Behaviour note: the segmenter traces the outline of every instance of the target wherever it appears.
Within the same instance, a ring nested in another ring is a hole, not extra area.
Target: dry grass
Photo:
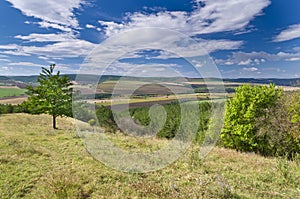
[[[11,115],[0,115],[0,198],[137,198],[299,198],[300,192],[300,162],[290,162],[283,159],[271,158],[266,158],[253,154],[241,153],[231,150],[216,147],[205,159],[201,159],[196,155],[199,148],[195,146],[189,149],[185,156],[162,170],[143,174],[123,173],[104,166],[88,154],[81,139],[76,136],[73,120],[69,118],[58,119],[59,130],[51,130],[51,117],[46,115],[35,116],[24,114],[13,114]],[[149,142],[144,142],[118,134],[117,136],[110,135],[112,140],[121,147],[147,148],[152,144],[157,145],[155,138]]]
[[[17,105],[22,103],[28,99],[27,95],[26,97],[22,96],[23,97],[12,97],[1,99],[0,100],[0,104],[8,104]]]

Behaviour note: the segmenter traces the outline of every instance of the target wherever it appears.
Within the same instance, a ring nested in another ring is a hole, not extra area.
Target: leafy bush
[[[96,122],[94,119],[90,119],[88,122],[90,126],[95,126]]]
[[[290,93],[285,93],[282,97],[276,104],[276,105],[269,110],[268,117],[261,118],[257,118],[257,126],[259,129],[259,135],[262,136],[268,137],[268,155],[274,155],[287,157],[288,159],[292,159],[296,154],[300,152],[300,124],[299,115],[300,111],[299,107],[300,101],[300,92],[292,92]]]
[[[270,84],[270,86],[258,86],[244,85],[237,88],[235,96],[227,103],[226,108],[225,119],[223,128],[221,134],[221,138],[224,146],[237,149],[237,150],[244,151],[257,152],[266,155],[270,154],[269,137],[267,134],[259,134],[259,126],[257,126],[257,118],[268,118],[269,113],[272,107],[274,107],[279,99],[282,93],[281,89],[276,89],[274,84]]]
[[[108,108],[102,105],[101,105],[97,107],[96,114],[98,121],[100,126],[103,127],[112,132],[114,132],[118,129],[116,124],[114,120],[113,114],[111,110],[111,109]]]

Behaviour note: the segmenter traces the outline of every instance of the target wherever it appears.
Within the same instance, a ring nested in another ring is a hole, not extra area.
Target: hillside
[[[266,158],[253,154],[241,153],[231,150],[216,147],[205,159],[198,159],[196,155],[196,148],[190,149],[186,155],[171,165],[161,170],[149,173],[140,174],[124,173],[106,167],[91,157],[76,134],[72,118],[58,119],[58,131],[51,130],[51,117],[46,115],[11,114],[13,115],[0,115],[0,198],[83,198],[140,198],[144,197],[153,198],[297,198],[300,194],[300,162],[289,162],[283,159],[271,158]],[[120,146],[130,148],[144,147],[159,142],[158,140],[143,141],[136,139],[132,139],[118,134],[109,136]]]

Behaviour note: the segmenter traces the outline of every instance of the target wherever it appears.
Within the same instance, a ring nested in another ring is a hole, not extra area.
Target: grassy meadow
[[[240,153],[233,150],[215,147],[211,153],[202,160],[197,156],[198,146],[190,147],[185,155],[177,161],[163,169],[153,172],[140,174],[134,173],[125,173],[106,167],[101,163],[97,161],[87,152],[81,139],[77,137],[73,119],[69,118],[58,119],[58,130],[51,130],[51,117],[46,115],[9,114],[0,116],[0,198],[298,198],[300,194],[300,160],[291,162],[281,158],[267,158],[251,153]],[[136,138],[130,138],[121,134],[111,134],[111,140],[119,146],[126,148],[146,148],[150,145],[160,146],[161,141],[153,139],[147,141]]]

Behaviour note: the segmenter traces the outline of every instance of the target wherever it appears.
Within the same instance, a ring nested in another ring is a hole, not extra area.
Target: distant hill
[[[4,76],[0,76],[0,81],[5,81],[9,79],[8,77]]]
[[[255,84],[268,84],[273,83],[279,86],[300,86],[300,78],[281,79],[279,78],[238,78],[234,79],[226,78],[222,80],[225,82],[231,82]],[[160,80],[168,81],[173,82],[177,82],[181,81],[182,77],[161,77],[157,78],[153,77],[135,77],[125,76],[103,75],[100,80],[99,83],[106,81],[116,81],[121,78],[125,80],[143,81]],[[8,81],[12,81],[21,82],[27,84],[33,84],[37,83],[38,74],[31,76],[0,76],[0,81],[3,82]],[[80,83],[85,83],[98,81],[99,75],[85,74],[87,75],[81,75],[79,79]],[[191,82],[199,82],[204,81],[204,78],[185,78]],[[73,81],[75,81],[77,77],[77,74],[64,74],[67,76]],[[215,78],[205,78],[205,82],[214,81],[220,81],[223,79]]]
[[[267,84],[274,83],[275,85],[282,86],[300,86],[300,78],[283,79],[273,78],[264,78],[260,79],[252,78],[239,78],[237,79],[225,79],[222,81],[227,82],[233,82],[244,83],[248,83],[253,84],[251,83],[262,84]]]

